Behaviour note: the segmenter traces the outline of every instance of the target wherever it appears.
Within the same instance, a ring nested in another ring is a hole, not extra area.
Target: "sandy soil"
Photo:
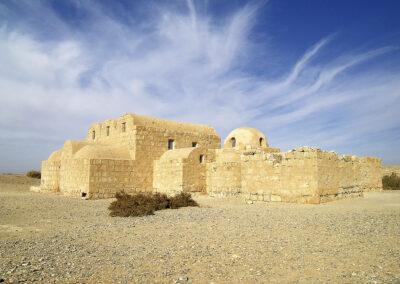
[[[206,197],[197,198],[202,207],[159,211],[153,216],[134,218],[112,218],[108,216],[107,207],[111,200],[86,201],[50,194],[28,192],[29,185],[38,184],[38,180],[12,175],[0,175],[0,277],[4,282],[109,283],[288,283],[296,282],[305,283],[325,282],[338,283],[400,283],[400,192],[369,193],[363,198],[340,201],[319,205],[275,204],[243,204],[239,202],[214,199]]]

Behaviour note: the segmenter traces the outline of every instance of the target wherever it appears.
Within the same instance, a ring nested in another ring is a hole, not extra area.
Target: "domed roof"
[[[59,161],[61,160],[61,156],[62,152],[61,150],[57,150],[55,151],[49,156],[48,161]]]
[[[123,160],[127,160],[131,159],[129,151],[126,147],[110,147],[110,146],[90,144],[85,146],[78,151],[74,156],[74,158],[79,159],[108,159]]]
[[[248,127],[242,127],[233,130],[227,137],[224,142],[224,148],[232,148],[236,147],[243,148],[260,148],[269,147],[266,137],[262,132],[257,129]]]

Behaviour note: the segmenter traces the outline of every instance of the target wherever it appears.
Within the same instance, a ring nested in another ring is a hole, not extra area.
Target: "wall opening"
[[[192,147],[198,147],[198,143],[196,142],[192,142]]]
[[[92,140],[95,140],[95,135],[96,137],[94,129],[92,132]]]
[[[232,148],[236,147],[236,139],[233,137],[230,139],[231,145]]]
[[[205,155],[201,154],[199,157],[199,161],[200,163],[204,163],[205,159]]]
[[[173,139],[169,139],[168,142],[168,150],[176,149],[175,148],[175,141]]]
[[[259,146],[263,146],[264,139],[263,138],[259,138]]]
[[[84,198],[88,195],[87,194],[86,192],[82,192],[81,195],[82,198]]]
[[[106,135],[109,136],[110,132],[110,126],[107,126],[106,129]]]
[[[122,132],[125,132],[126,130],[126,122],[123,122],[122,125]]]

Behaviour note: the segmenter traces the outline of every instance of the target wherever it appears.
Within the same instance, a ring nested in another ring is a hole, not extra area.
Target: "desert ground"
[[[203,196],[195,197],[201,207],[159,211],[153,216],[130,218],[109,217],[107,207],[112,200],[84,200],[47,193],[31,193],[28,188],[40,181],[17,175],[0,175],[0,281],[8,283],[34,282],[45,283],[300,283],[400,283],[400,191],[390,191],[365,194],[365,198],[349,199],[318,205],[282,204],[245,204],[236,200],[215,199]]]

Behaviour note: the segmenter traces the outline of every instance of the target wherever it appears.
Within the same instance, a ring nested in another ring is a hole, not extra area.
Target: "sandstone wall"
[[[41,166],[41,184],[40,186],[42,190],[47,191],[55,191],[53,192],[59,191],[59,186],[60,168],[61,162],[59,161],[53,161],[49,160],[51,161],[42,161]]]
[[[169,195],[174,195],[183,192],[205,192],[206,188],[206,165],[207,159],[210,160],[213,153],[213,151],[208,151],[203,148],[182,148],[184,149],[179,149],[167,151],[160,159],[155,162],[154,173],[154,179],[153,186],[155,191],[165,193]]]
[[[90,159],[66,159],[61,161],[60,176],[60,192],[66,195],[78,197],[82,197],[82,193],[89,193]]]
[[[400,176],[400,165],[385,165],[383,166],[382,167],[382,177],[386,175],[390,175],[389,176],[393,173],[397,174],[397,176]]]
[[[256,149],[252,150],[216,150],[216,160],[207,166],[207,191],[213,196],[238,195],[249,201],[273,201],[308,203],[319,203],[341,198],[362,196],[363,191],[376,190],[381,190],[382,186],[380,175],[380,160],[375,158],[359,158],[352,156],[339,156],[333,152],[328,152],[308,147],[302,147],[292,151],[281,153],[269,153],[265,151]]]
[[[168,149],[168,140],[170,139],[174,140],[175,145],[175,149],[188,148],[192,148],[192,143],[196,142],[200,148],[209,148],[213,149],[220,147],[220,140],[218,136],[211,135],[193,132],[182,132],[171,129],[159,129],[141,126],[137,126],[136,143],[136,166],[141,169],[138,173],[137,179],[140,179],[144,190],[151,191],[153,190],[153,173],[154,161],[159,159]]]
[[[377,158],[369,157],[362,157],[358,159],[360,165],[359,180],[361,189],[365,192],[370,191],[378,191],[382,190],[382,171],[381,160]]]
[[[90,175],[88,197],[91,198],[111,198],[115,196],[115,193],[120,192],[132,193],[139,190],[133,186],[135,183],[134,161],[130,160],[97,159],[90,159]]]
[[[241,154],[241,192],[245,200],[258,201],[271,201],[271,196],[274,201],[277,197],[277,193],[281,187],[281,169],[282,155],[276,154],[268,154],[262,151],[246,151]]]
[[[206,168],[206,189],[207,193],[211,196],[221,196],[219,197],[234,195],[238,195],[241,191],[241,167],[240,152],[234,149],[220,149],[215,151],[215,160],[207,163]]]

